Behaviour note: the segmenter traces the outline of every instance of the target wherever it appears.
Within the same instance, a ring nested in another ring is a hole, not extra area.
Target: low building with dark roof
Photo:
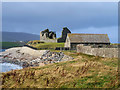
[[[65,47],[70,47],[68,48],[76,49],[76,47],[78,44],[91,45],[110,45],[110,41],[107,34],[77,34],[79,33],[75,34],[77,33],[70,34],[72,33],[68,33],[67,36],[65,44]]]

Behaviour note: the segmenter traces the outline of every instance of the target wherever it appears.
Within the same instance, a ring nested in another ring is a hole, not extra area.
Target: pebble
[[[0,52],[0,60],[3,60],[1,61],[0,62],[5,62],[17,64],[24,67],[24,68],[26,67],[33,66],[31,67],[38,66],[44,66],[46,64],[53,63],[57,63],[63,61],[72,60],[73,58],[69,56],[63,54],[65,53],[61,52],[51,52],[48,50],[44,51],[46,52],[42,54],[44,55],[38,56],[34,56],[30,55],[27,53],[22,53],[20,52],[20,48],[16,49],[15,48],[12,50],[7,50],[2,53],[2,55]]]

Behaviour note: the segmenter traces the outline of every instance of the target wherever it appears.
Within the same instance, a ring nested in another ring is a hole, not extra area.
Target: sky
[[[69,30],[73,33],[83,33],[102,34],[108,34],[109,37],[111,42],[113,43],[117,43],[118,41],[118,3],[116,2],[3,2],[2,5],[2,31],[17,32],[23,32],[35,34],[40,34],[40,31],[47,29],[47,28],[52,31],[55,31],[57,35],[57,38],[61,36],[61,33],[63,29],[63,27],[68,27]]]

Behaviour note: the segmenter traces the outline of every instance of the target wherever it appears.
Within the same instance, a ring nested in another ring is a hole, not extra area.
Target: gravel
[[[33,66],[42,66],[46,64],[55,63],[59,63],[57,62],[72,60],[73,58],[69,56],[63,54],[65,53],[61,52],[51,52],[48,50],[35,50],[28,47],[15,47],[17,48],[12,48],[8,49],[5,51],[0,53],[0,63],[2,63],[6,62],[16,64],[22,66],[23,68],[31,66],[35,67]]]

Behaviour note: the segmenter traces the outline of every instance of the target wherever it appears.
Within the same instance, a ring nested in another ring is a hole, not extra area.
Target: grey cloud
[[[2,20],[3,26],[3,31],[12,31],[23,32],[27,32],[39,34],[39,31],[43,30],[47,28],[48,28],[57,32],[58,36],[60,36],[60,33],[63,27],[67,26],[70,30],[74,32],[74,30],[82,30],[82,29],[91,27],[100,28],[108,27],[117,26],[118,22],[118,4],[116,3],[111,2],[111,3],[90,2],[80,3],[82,2],[76,3],[61,3],[63,2],[58,3],[54,3],[50,2],[46,3],[38,2],[40,3],[33,3],[29,2],[25,3],[26,2],[18,3],[14,3],[11,2],[7,3],[3,3],[2,9],[3,11],[2,16],[3,14],[3,22]]]

